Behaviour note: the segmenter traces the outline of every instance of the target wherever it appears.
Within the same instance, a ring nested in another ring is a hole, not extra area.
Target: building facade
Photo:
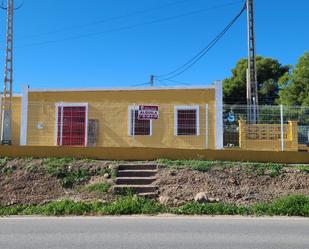
[[[21,97],[17,97],[14,106],[13,144],[33,146],[57,146],[102,147],[150,147],[173,148],[194,148],[221,149],[223,145],[222,108],[222,85],[220,81],[209,87],[171,88],[141,88],[119,89],[32,89],[24,86]],[[138,110],[142,106],[156,106],[159,110],[159,118],[150,120],[140,119]]]

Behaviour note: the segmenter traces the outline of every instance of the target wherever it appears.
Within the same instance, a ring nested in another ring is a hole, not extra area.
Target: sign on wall
[[[138,119],[141,120],[155,120],[159,119],[159,106],[139,106],[138,113]]]

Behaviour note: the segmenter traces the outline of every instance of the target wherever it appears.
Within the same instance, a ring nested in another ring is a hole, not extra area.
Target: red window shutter
[[[60,108],[60,115],[59,112],[59,108],[58,111],[58,146],[59,144],[60,146],[61,135],[61,129],[62,131],[62,143],[61,145],[70,146],[81,146],[85,145],[86,139],[86,107],[73,107],[65,106],[62,110],[62,114]],[[61,118],[59,121],[59,116],[62,117],[63,122],[62,123],[62,128],[61,125]]]
[[[178,110],[177,115],[177,120],[178,124],[177,135],[197,135],[197,129],[196,124],[197,118],[197,114],[196,110]]]

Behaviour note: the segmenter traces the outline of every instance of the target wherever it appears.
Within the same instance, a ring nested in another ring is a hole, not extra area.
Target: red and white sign
[[[141,120],[155,120],[159,119],[159,106],[139,106],[138,113],[138,119]]]

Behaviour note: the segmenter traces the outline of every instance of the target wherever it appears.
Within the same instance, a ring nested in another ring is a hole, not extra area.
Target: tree
[[[258,89],[259,99],[259,104],[264,105],[271,105],[275,104],[279,98],[279,84],[281,77],[285,76],[290,70],[290,66],[280,64],[276,59],[261,57],[263,56],[258,56],[257,59]],[[232,77],[228,78],[223,81],[223,85],[224,103],[229,104],[246,104],[246,85],[247,63],[247,59],[242,59],[237,62],[236,67],[232,71]]]
[[[305,52],[303,56],[300,57],[298,62],[294,69],[293,69],[291,74],[286,74],[284,78],[281,81],[281,89],[279,94],[280,96],[280,103],[284,105],[295,106],[301,105],[302,106],[309,106],[309,52]]]

